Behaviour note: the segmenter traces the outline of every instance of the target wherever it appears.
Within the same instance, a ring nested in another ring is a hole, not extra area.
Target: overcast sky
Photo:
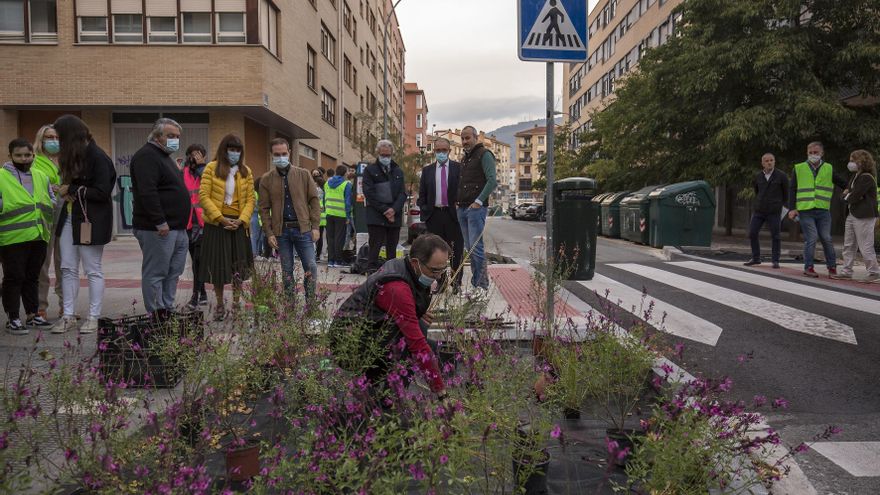
[[[517,56],[517,0],[447,0],[432,2],[425,0],[403,0],[396,9],[406,47],[406,82],[416,82],[425,92],[429,109],[428,122],[438,128],[459,128],[470,124],[485,132],[509,124],[546,117],[546,63],[520,61]],[[562,64],[557,62],[555,79],[556,109],[561,110]],[[599,0],[589,0],[591,9]]]

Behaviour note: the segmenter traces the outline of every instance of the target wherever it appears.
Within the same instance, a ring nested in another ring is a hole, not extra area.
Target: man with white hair
[[[378,142],[375,151],[376,161],[366,167],[363,174],[362,185],[366,208],[366,221],[369,239],[368,273],[375,271],[381,266],[378,260],[381,249],[384,245],[387,260],[395,258],[402,224],[403,208],[407,198],[403,171],[393,160],[394,145],[391,141],[382,139]]]
[[[184,271],[189,242],[186,230],[191,211],[190,195],[176,162],[171,155],[180,149],[181,126],[172,119],[162,118],[155,123],[146,143],[132,158],[130,166],[133,197],[133,232],[142,250],[142,293],[147,313],[164,316],[173,309],[178,279]]]

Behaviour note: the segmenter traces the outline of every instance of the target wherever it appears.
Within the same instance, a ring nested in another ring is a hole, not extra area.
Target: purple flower
[[[766,404],[767,400],[765,396],[761,395],[758,395],[754,396],[753,401],[755,407],[760,407]]]
[[[562,431],[559,425],[555,425],[552,430],[550,434],[552,438],[557,439],[559,439],[562,435]]]
[[[426,476],[421,466],[420,461],[415,464],[411,464],[409,467],[409,471],[415,480],[422,480],[426,478]]]
[[[789,406],[789,402],[785,399],[781,397],[774,400],[772,406],[775,409],[780,408],[784,409],[788,407]]]
[[[448,461],[449,459],[447,455],[444,454],[439,457],[439,461],[441,465],[445,465]]]

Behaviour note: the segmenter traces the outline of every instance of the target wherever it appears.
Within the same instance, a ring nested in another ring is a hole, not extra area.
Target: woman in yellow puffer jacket
[[[203,172],[199,192],[200,203],[203,209],[205,223],[202,244],[200,271],[200,279],[213,285],[217,301],[214,318],[221,321],[226,315],[223,293],[225,284],[233,283],[234,308],[238,310],[242,283],[250,278],[253,267],[253,253],[248,235],[249,223],[255,206],[253,174],[243,162],[243,144],[237,136],[230,134],[221,139],[214,160],[208,164]]]

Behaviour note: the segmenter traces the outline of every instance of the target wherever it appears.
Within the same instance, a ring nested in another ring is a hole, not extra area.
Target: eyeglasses
[[[441,268],[436,268],[425,265],[425,268],[431,273],[435,275],[440,275],[444,273],[448,268],[449,267],[445,266]]]

